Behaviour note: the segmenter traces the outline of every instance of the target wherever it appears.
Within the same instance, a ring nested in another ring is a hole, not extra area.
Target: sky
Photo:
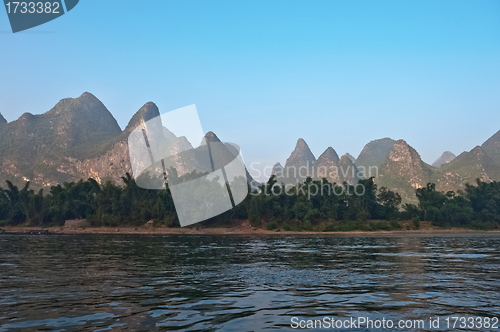
[[[298,138],[303,138],[317,157],[330,145],[341,155],[348,152],[356,157],[368,141],[385,137],[405,140],[419,152],[425,162],[431,163],[447,150],[457,154],[481,144],[500,129],[500,0],[470,1],[305,1],[252,1],[82,0],[72,11],[53,21],[27,31],[12,34],[5,10],[0,9],[0,112],[10,122],[27,112],[38,114],[46,112],[61,99],[91,92],[104,103],[123,129],[136,111],[149,100],[155,102],[163,113],[192,104],[196,105],[204,131],[213,131],[223,140],[240,145],[246,164],[258,162],[263,166],[285,161],[294,148]]]

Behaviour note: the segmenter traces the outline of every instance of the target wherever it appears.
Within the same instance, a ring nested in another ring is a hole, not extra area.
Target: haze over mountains
[[[440,167],[444,164],[451,162],[452,160],[456,158],[456,155],[449,151],[446,151],[431,165],[435,167]]]
[[[121,185],[121,177],[131,172],[128,148],[128,137],[131,131],[141,123],[160,115],[158,108],[154,103],[148,102],[132,117],[125,129],[121,130],[113,116],[95,96],[86,92],[79,97],[63,99],[47,112],[40,115],[24,114],[17,120],[9,123],[0,115],[0,184],[9,179],[19,186],[29,180],[35,188],[46,187],[82,179],[93,178],[102,183],[109,180]],[[334,148],[325,143],[326,149],[317,159],[303,139],[298,139],[295,149],[287,160],[284,167],[279,163],[274,166],[273,172],[281,182],[292,183],[305,180],[308,175],[318,180],[324,177],[331,182],[341,183],[346,182],[353,184],[364,176],[375,176],[377,184],[399,192],[405,201],[415,200],[414,191],[430,182],[436,183],[437,189],[443,191],[464,189],[465,183],[475,183],[477,178],[486,181],[500,180],[500,131],[481,145],[456,157],[450,152],[445,152],[432,166],[422,161],[419,153],[403,140],[396,141],[390,138],[377,139],[368,143],[356,159],[348,153],[339,157]],[[170,133],[178,146],[188,143]],[[205,139],[218,140],[217,136],[210,132]]]

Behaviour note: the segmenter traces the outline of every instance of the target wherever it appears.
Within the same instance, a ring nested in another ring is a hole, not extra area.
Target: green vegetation
[[[323,181],[314,181],[310,178],[298,185],[285,187],[273,178],[255,190],[240,204],[233,209],[201,223],[205,226],[229,226],[238,220],[249,219],[252,226],[277,231],[383,231],[421,228],[421,220],[430,221],[436,227],[461,227],[482,230],[497,229],[500,223],[500,182],[485,183],[478,180],[476,186],[467,185],[465,191],[457,194],[453,192],[444,193],[436,191],[434,183],[415,191],[419,205],[405,204],[400,210],[401,196],[383,187],[378,189],[372,178],[360,180],[356,186],[345,183],[341,186]],[[92,179],[52,187],[49,193],[29,189],[29,183],[20,189],[7,180],[7,189],[0,189],[0,225],[54,226],[63,224],[68,219],[87,219],[92,226],[116,227],[121,225],[140,226],[151,220],[156,224],[175,228],[179,226],[170,190],[148,190],[139,187],[128,173],[123,179],[124,186],[118,186],[110,182],[100,184]],[[187,181],[195,175],[189,173],[185,179],[178,177],[175,181]]]

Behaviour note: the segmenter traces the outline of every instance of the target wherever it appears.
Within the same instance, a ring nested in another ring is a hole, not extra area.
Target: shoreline
[[[155,235],[212,235],[223,236],[227,235],[238,236],[352,236],[359,236],[363,237],[372,236],[425,236],[454,235],[458,236],[469,235],[477,235],[500,236],[500,230],[491,231],[464,229],[435,229],[429,228],[417,230],[370,231],[327,232],[309,231],[278,231],[247,227],[195,228],[142,227],[95,227],[77,228],[61,227],[61,226],[42,228],[21,226],[6,226],[1,228],[4,232],[0,234],[24,234],[29,235],[30,231],[35,230],[40,230],[47,231],[52,235],[72,235],[95,234]]]

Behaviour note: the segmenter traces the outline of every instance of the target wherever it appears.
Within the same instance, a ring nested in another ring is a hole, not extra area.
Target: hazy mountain
[[[484,181],[499,180],[500,178],[500,170],[499,166],[490,155],[486,153],[482,147],[477,146],[469,152],[465,152],[461,154],[449,163],[442,166],[441,169],[444,173],[449,173],[458,175],[461,179],[460,183],[475,183],[478,178]]]
[[[301,138],[299,138],[295,148],[286,162],[285,167],[293,166],[298,167],[307,165],[311,166],[315,164],[316,159],[310,150],[306,142]]]
[[[440,167],[444,164],[451,162],[452,160],[456,158],[456,157],[453,153],[449,151],[446,151],[431,165],[439,168]]]
[[[338,165],[340,159],[338,155],[335,150],[331,147],[328,147],[318,158],[315,163],[317,167],[322,166],[334,165]]]
[[[295,149],[287,160],[285,166],[285,173],[287,173],[287,177],[296,179],[301,180],[305,179],[308,175],[312,175],[312,168],[316,161],[316,159],[310,150],[306,142],[301,138],[299,138],[296,145]]]
[[[279,162],[275,164],[272,169],[271,175],[274,175],[278,177],[282,177],[283,173],[283,167]]]
[[[337,170],[340,160],[339,156],[336,152],[332,147],[328,147],[318,158],[316,161],[314,169],[314,177],[318,179],[327,178],[329,182],[338,182],[339,180],[337,175]]]
[[[346,153],[345,155],[354,163],[356,163],[356,158],[351,155],[352,154]]]
[[[1,113],[0,114],[0,125],[3,124],[7,123],[7,120],[3,117]]]
[[[153,102],[147,102],[132,118],[122,132],[115,119],[102,103],[90,93],[84,93],[80,97],[63,99],[49,111],[40,115],[24,114],[18,119],[9,123],[0,115],[0,184],[7,179],[19,184],[29,180],[35,188],[84,179],[91,177],[102,183],[109,180],[121,184],[121,177],[127,172],[132,174],[128,148],[129,134],[138,126],[160,115],[158,108]],[[326,176],[330,182],[357,182],[361,167],[378,166],[378,172],[374,170],[371,175],[378,175],[377,184],[399,192],[406,201],[415,201],[415,188],[423,187],[429,182],[435,182],[438,190],[446,191],[463,189],[465,182],[474,184],[477,178],[487,181],[500,180],[500,130],[480,146],[453,159],[453,154],[446,152],[435,162],[440,168],[433,167],[423,162],[418,153],[403,140],[395,141],[389,138],[379,139],[367,144],[355,162],[353,157],[347,154],[340,158],[333,148],[329,147],[316,159],[303,139],[299,139],[284,168],[278,162],[273,168],[273,174],[283,173],[282,182],[291,183],[304,180],[308,175],[318,179]],[[172,154],[167,161],[176,168],[181,175],[196,169],[203,171],[212,171],[207,162],[207,146],[194,149],[185,137],[178,137],[161,125],[162,135]],[[222,144],[212,131],[205,136],[205,141],[214,142],[215,150],[211,152],[215,157],[215,162],[221,165],[234,159],[238,152],[235,147],[227,143]],[[247,172],[247,179],[255,187],[256,183]]]
[[[399,140],[395,142],[386,159],[379,168],[379,176],[376,180],[379,187],[383,186],[399,193],[405,201],[415,201],[415,189],[424,187],[431,181],[433,173],[433,167],[423,162],[417,151],[410,146],[403,140]]]
[[[211,143],[215,143],[215,145],[211,145],[211,151],[214,163],[214,167],[217,169],[224,167],[231,162],[238,156],[240,152],[235,146],[230,143],[224,143],[218,138],[216,134],[210,131],[204,136],[204,141],[207,141]],[[253,188],[257,188],[260,183],[253,179],[253,178],[245,167],[246,176],[248,184]],[[203,154],[203,159],[205,156]]]
[[[385,162],[395,143],[394,139],[386,138],[376,140],[372,141],[365,145],[363,149],[356,160],[356,165],[362,172],[365,171],[367,176],[370,167],[379,167]]]
[[[486,154],[495,161],[500,164],[500,131],[499,131],[495,134],[485,142],[483,143],[482,148]]]
[[[354,184],[360,179],[359,174],[358,168],[356,166],[349,157],[345,153],[340,159],[338,166],[338,181],[333,182],[340,183],[346,182],[350,184]]]

